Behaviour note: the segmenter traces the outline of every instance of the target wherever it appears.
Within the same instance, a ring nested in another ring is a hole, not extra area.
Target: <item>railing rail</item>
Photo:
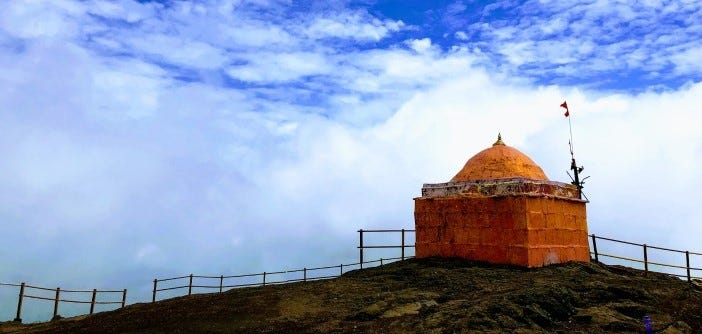
[[[9,283],[0,283],[0,286],[4,286],[19,287],[19,289],[16,318],[12,321],[19,322],[23,322],[21,316],[23,304],[25,298],[40,300],[53,301],[54,303],[52,320],[60,316],[58,312],[60,303],[90,304],[89,314],[94,314],[95,305],[103,305],[118,304],[122,307],[126,306],[127,289],[119,290],[99,290],[95,289],[89,290],[76,290],[56,288],[55,289],[30,285],[23,282],[19,284]],[[118,301],[97,301],[98,293],[104,293],[108,294],[121,293],[123,297]],[[63,297],[66,294],[91,294],[91,300],[71,299]],[[54,292],[54,296],[50,297],[33,294],[31,290]]]
[[[653,272],[660,272],[683,278],[690,282],[694,279],[702,279],[702,277],[693,275],[693,272],[702,274],[702,268],[694,267],[690,265],[690,255],[702,256],[702,253],[684,250],[680,250],[631,242],[627,241],[604,237],[597,236],[594,234],[589,235],[592,248],[591,255],[593,255],[595,261],[599,261],[599,256],[643,264],[645,274],[652,270],[648,267],[652,265],[665,268],[682,269],[686,271],[686,275],[660,271]],[[597,240],[602,240],[620,244],[625,244],[642,248],[642,253],[643,259],[639,259],[604,253],[598,251],[598,245]],[[685,265],[658,262],[649,260],[648,249],[653,249],[685,255]]]
[[[645,272],[651,271],[649,267],[651,265],[665,268],[680,269],[687,270],[685,275],[666,272],[663,273],[685,278],[690,282],[694,279],[698,279],[702,278],[697,276],[693,276],[693,272],[702,274],[702,268],[694,267],[690,265],[690,255],[702,256],[702,253],[661,247],[604,237],[598,236],[593,234],[589,235],[592,246],[590,254],[594,256],[593,260],[599,262],[599,256],[643,264]],[[357,248],[359,249],[359,261],[363,264],[364,254],[364,249],[402,248],[401,258],[405,257],[404,250],[415,245],[405,245],[406,233],[416,231],[407,229],[389,229],[367,230],[359,229],[359,243]],[[601,240],[638,247],[642,247],[643,259],[637,259],[611,254],[602,253],[598,251],[598,244],[597,240]],[[364,238],[364,234],[371,233],[401,233],[401,245],[366,245]],[[664,263],[649,260],[649,250],[652,249],[680,254],[685,254],[685,265]]]
[[[400,257],[402,261],[406,258],[405,253],[405,248],[415,248],[414,244],[406,244],[406,232],[415,232],[415,230],[409,229],[378,229],[370,230],[358,229],[359,237],[359,246],[357,247],[359,250],[359,258],[360,268],[363,269],[364,257],[364,249],[384,249],[401,248],[401,255]],[[400,232],[401,236],[400,245],[364,245],[364,233],[396,233]]]
[[[221,293],[226,289],[247,287],[262,286],[277,284],[314,281],[339,277],[349,270],[356,268],[361,268],[361,263],[342,263],[338,265],[278,271],[238,275],[222,275],[218,276],[196,275],[193,274],[179,277],[160,279],[154,279],[153,283],[152,298],[152,302],[157,301],[157,293],[159,292],[183,289],[188,289],[188,295],[193,294],[193,288],[211,289]],[[258,278],[258,282],[253,282],[237,284],[225,284],[225,279],[248,278],[250,277]],[[391,262],[408,258],[408,257],[385,258],[363,262],[367,264],[377,263],[381,265]],[[181,285],[165,287],[159,287],[159,283],[168,281],[181,280],[187,279],[187,283]],[[196,284],[194,279],[199,279],[218,280],[218,284]],[[276,276],[284,275],[288,276],[291,274],[298,274],[293,278],[276,279]],[[327,272],[315,275],[315,272],[326,270]],[[338,272],[330,273],[330,269],[338,269]]]

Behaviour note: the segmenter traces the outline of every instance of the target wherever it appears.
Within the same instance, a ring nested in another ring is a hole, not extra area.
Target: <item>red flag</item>
[[[564,113],[565,117],[568,117],[569,116],[569,112],[568,107],[566,101],[565,101],[559,106],[566,109],[566,112]]]

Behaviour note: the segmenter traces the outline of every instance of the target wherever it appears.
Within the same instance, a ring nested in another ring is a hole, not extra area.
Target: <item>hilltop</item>
[[[20,325],[5,323],[0,327],[0,332],[45,333],[69,332],[74,333],[455,333],[463,332],[568,333],[643,332],[642,317],[647,314],[652,318],[656,333],[693,333],[702,329],[702,291],[696,286],[665,274],[649,273],[629,268],[592,263],[570,263],[534,269],[490,265],[455,259],[413,259],[373,268],[351,271],[336,279],[237,289],[218,294],[203,294],[175,298],[154,303],[133,304],[118,310],[40,324]]]

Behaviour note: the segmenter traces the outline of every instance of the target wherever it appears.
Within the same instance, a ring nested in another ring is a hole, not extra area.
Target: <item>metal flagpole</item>
[[[572,130],[571,119],[569,115],[568,117],[570,136],[569,143],[570,149],[571,157],[574,161],[573,143],[573,139]],[[566,110],[568,110],[567,108]]]
[[[565,100],[560,106],[566,109],[565,115],[568,119],[569,125],[569,135],[570,133],[569,145],[571,157],[571,165],[570,169],[573,170],[574,176],[572,177],[573,181],[572,184],[576,186],[578,190],[578,195],[581,200],[583,196],[582,190],[583,186],[583,181],[580,180],[580,173],[585,169],[582,166],[578,167],[576,161],[574,157],[572,128],[572,124],[568,106]]]

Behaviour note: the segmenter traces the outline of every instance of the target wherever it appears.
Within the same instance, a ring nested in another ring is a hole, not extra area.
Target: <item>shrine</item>
[[[505,144],[499,135],[498,140],[490,147],[478,153],[467,161],[464,167],[447,183],[423,184],[421,197],[415,198],[415,225],[416,235],[415,254],[416,258],[435,257],[455,257],[497,264],[506,264],[530,267],[538,267],[571,261],[590,262],[586,214],[586,201],[580,198],[580,190],[576,185],[549,180],[541,168],[530,158],[516,149]]]

